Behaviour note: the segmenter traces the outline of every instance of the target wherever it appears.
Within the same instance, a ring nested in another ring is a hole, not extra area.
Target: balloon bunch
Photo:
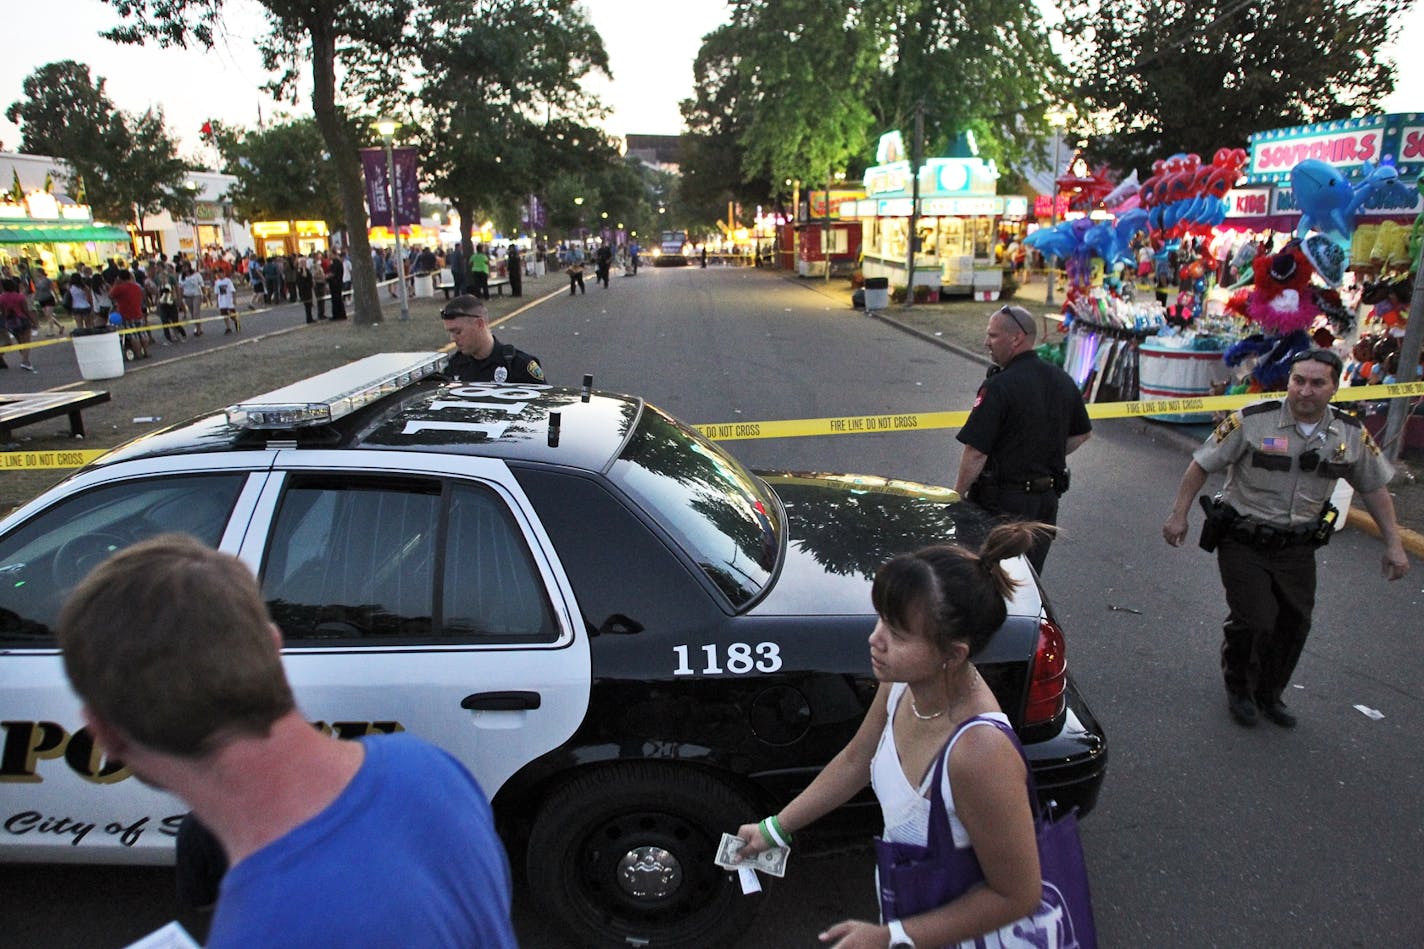
[[[1199,155],[1180,153],[1154,163],[1152,176],[1142,184],[1139,194],[1141,206],[1148,211],[1149,226],[1154,233],[1168,239],[1190,234],[1207,234],[1224,220],[1229,210],[1226,194],[1241,176],[1248,157],[1245,149],[1222,149],[1216,152],[1210,165],[1203,165]]]
[[[1118,216],[1115,221],[1094,221],[1086,217],[1060,223],[1052,227],[1039,229],[1025,239],[1024,243],[1048,257],[1055,257],[1082,267],[1093,257],[1102,258],[1105,269],[1110,270],[1118,263],[1135,264],[1135,257],[1130,243],[1136,234],[1146,229],[1147,212],[1140,209],[1134,209]]]
[[[1411,197],[1394,167],[1366,162],[1361,166],[1362,177],[1352,186],[1337,168],[1320,159],[1305,159],[1293,166],[1290,172],[1290,180],[1295,201],[1301,212],[1295,235],[1304,238],[1312,228],[1328,236],[1343,247],[1349,248],[1356,225],[1356,213],[1378,190],[1384,199],[1403,203]]]

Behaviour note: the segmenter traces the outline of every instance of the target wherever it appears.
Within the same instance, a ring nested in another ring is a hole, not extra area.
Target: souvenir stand
[[[1143,340],[1156,333],[1162,324],[1163,310],[1158,302],[1137,295],[1132,274],[1136,252],[1133,246],[1146,228],[1147,212],[1135,207],[1113,216],[1096,209],[1099,219],[1081,214],[1075,218],[1034,232],[1024,242],[1042,255],[1063,261],[1068,285],[1063,307],[1065,336],[1063,351],[1063,366],[1081,387],[1087,401],[1119,401],[1139,398],[1138,351]],[[1074,182],[1060,179],[1059,185],[1072,187]],[[1102,188],[1098,200],[1113,189]],[[1083,175],[1065,177],[1080,181]]]
[[[1336,346],[1346,357],[1344,385],[1391,381],[1398,376],[1397,355],[1413,280],[1407,275],[1417,255],[1417,243],[1411,254],[1410,235],[1421,230],[1420,170],[1424,167],[1424,114],[1396,113],[1253,133],[1245,186],[1234,193],[1233,217],[1286,232],[1262,251],[1243,273],[1227,305],[1262,331],[1242,339],[1227,355],[1228,361],[1249,371],[1237,390],[1274,391],[1285,388],[1289,356],[1309,346]]]

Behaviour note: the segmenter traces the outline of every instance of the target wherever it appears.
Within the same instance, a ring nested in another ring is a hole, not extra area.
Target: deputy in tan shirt
[[[1339,478],[1351,483],[1380,529],[1384,542],[1382,571],[1389,581],[1401,578],[1410,570],[1387,485],[1394,472],[1358,419],[1329,404],[1338,389],[1342,364],[1330,350],[1312,349],[1298,354],[1292,361],[1286,399],[1257,403],[1229,415],[1195,453],[1182,479],[1175,502],[1161,532],[1169,545],[1182,546],[1187,533],[1189,508],[1211,473],[1226,470],[1223,501],[1237,516],[1224,531],[1217,549],[1219,570],[1229,610],[1223,629],[1222,665],[1231,716],[1242,726],[1254,726],[1258,714],[1285,728],[1297,722],[1281,700],[1309,633],[1316,586],[1315,548],[1328,539],[1330,527],[1321,516]]]

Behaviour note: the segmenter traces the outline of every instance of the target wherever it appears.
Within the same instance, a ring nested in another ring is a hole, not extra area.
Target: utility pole
[[[1419,273],[1420,261],[1416,260],[1416,276],[1411,299],[1408,323],[1398,356],[1398,371],[1396,376],[1399,383],[1412,383],[1418,381],[1415,372],[1420,360],[1421,346],[1424,341],[1424,274]],[[1386,423],[1381,442],[1386,456],[1393,462],[1397,462],[1400,456],[1412,401],[1407,398],[1395,398],[1390,400]],[[1421,248],[1420,260],[1424,260],[1424,247]]]
[[[917,221],[920,198],[919,179],[919,171],[922,158],[923,123],[923,99],[919,99],[915,107],[914,131],[910,148],[910,166],[912,181],[912,201],[909,219],[907,263],[907,281],[904,305],[908,307],[913,305],[914,291],[915,259],[917,251]]]
[[[822,251],[825,264],[824,281],[829,282],[831,266],[830,239],[831,235],[831,219],[830,215],[831,201],[831,186],[833,174],[831,169],[828,165],[825,192],[825,202],[823,222]]]

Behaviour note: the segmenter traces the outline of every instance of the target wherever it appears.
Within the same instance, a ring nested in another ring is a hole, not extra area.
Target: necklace
[[[970,666],[970,682],[959,698],[952,701],[944,708],[936,712],[928,714],[923,713],[918,709],[912,690],[910,694],[910,707],[915,718],[921,721],[931,721],[942,717],[958,705],[973,687],[978,678],[977,667]]]
[[[910,703],[913,715],[920,721],[930,721],[944,716],[948,710],[949,706],[931,714],[924,714],[919,711],[912,695]]]

